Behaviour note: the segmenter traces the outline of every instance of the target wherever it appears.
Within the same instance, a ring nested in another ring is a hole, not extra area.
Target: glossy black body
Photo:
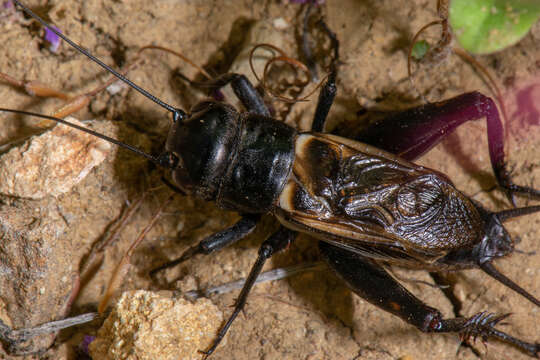
[[[254,114],[246,114],[241,117],[242,125],[237,142],[237,148],[229,167],[227,174],[223,180],[222,187],[216,200],[220,207],[241,212],[252,212],[257,213],[271,211],[289,175],[295,157],[294,146],[294,141],[296,137],[296,130],[279,121]]]
[[[289,174],[294,158],[294,141],[297,133],[295,129],[271,118],[251,113],[239,113],[228,105],[216,102],[204,102],[194,107],[186,120],[173,123],[165,148],[179,159],[179,165],[171,171],[175,183],[184,191],[210,201],[215,201],[220,208],[246,213],[263,213],[272,210]]]
[[[486,210],[459,191],[445,175],[410,162],[445,136],[429,135],[450,132],[444,120],[427,128],[428,135],[421,131],[433,116],[437,120],[441,111],[453,121],[453,128],[473,118],[462,117],[463,112],[489,113],[488,129],[499,128],[499,115],[490,108],[492,101],[477,93],[469,93],[448,101],[419,108],[412,113],[422,117],[407,127],[411,137],[418,130],[417,140],[423,144],[420,152],[414,139],[390,146],[391,153],[368,144],[332,135],[312,132],[302,133],[257,111],[240,113],[225,103],[205,102],[198,105],[181,121],[174,123],[168,138],[166,152],[179,160],[172,170],[173,179],[183,192],[212,201],[224,209],[237,211],[244,216],[237,224],[200,242],[170,264],[177,264],[197,254],[209,254],[239,240],[254,228],[253,214],[272,213],[284,225],[261,245],[257,259],[237,300],[233,312],[218,334],[212,346],[205,352],[207,356],[213,352],[245,304],[249,293],[266,260],[276,252],[286,248],[294,239],[297,231],[306,233],[319,240],[319,248],[324,259],[355,293],[382,309],[394,314],[425,332],[456,332],[466,337],[471,334],[497,338],[514,344],[529,354],[538,354],[540,345],[519,340],[494,328],[504,317],[481,313],[469,318],[461,317],[445,319],[438,310],[428,306],[408,291],[385,270],[384,266],[391,264],[432,271],[444,271],[468,268],[480,268],[536,304],[538,300],[496,270],[491,262],[514,251],[514,243],[496,214]],[[333,99],[334,84],[326,85],[321,94],[316,114],[325,118]],[[494,139],[491,161],[499,179],[505,177],[505,169],[498,166],[501,156],[499,138]],[[396,127],[383,125],[375,137],[380,142],[386,135],[394,139],[402,124],[401,119]],[[241,101],[245,104],[262,104],[262,99]],[[314,126],[322,128],[325,119],[314,119]],[[236,94],[256,94],[251,88]],[[246,82],[236,82],[233,86],[246,86]],[[227,76],[233,82],[242,76]]]
[[[513,249],[513,242],[501,223],[492,215],[459,191],[445,175],[415,164],[375,147],[348,139],[321,133],[299,133],[292,127],[263,115],[247,112],[241,113],[225,103],[206,101],[195,106],[184,119],[173,124],[167,141],[166,150],[178,158],[178,165],[171,170],[174,181],[184,192],[216,203],[219,207],[245,214],[273,213],[283,225],[293,230],[307,233],[330,244],[377,261],[436,271],[476,267],[481,263],[510,253]]]

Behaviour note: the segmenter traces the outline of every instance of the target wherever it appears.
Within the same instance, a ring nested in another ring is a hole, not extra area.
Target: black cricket
[[[262,213],[272,213],[283,225],[261,245],[255,262],[228,320],[222,327],[212,346],[204,352],[205,358],[212,354],[245,304],[248,295],[266,260],[290,244],[298,231],[310,234],[316,239],[323,258],[356,294],[380,308],[397,316],[424,332],[454,332],[463,337],[495,338],[512,344],[531,356],[540,357],[540,344],[522,341],[494,327],[509,315],[481,313],[473,316],[444,319],[439,311],[425,304],[408,291],[385,270],[385,265],[392,264],[432,271],[443,271],[479,268],[540,307],[540,301],[497,270],[492,261],[514,252],[514,243],[502,224],[506,219],[540,211],[540,205],[497,212],[490,212],[457,190],[445,175],[412,163],[462,123],[483,117],[487,119],[490,160],[499,184],[511,198],[516,193],[538,198],[540,191],[512,184],[504,162],[502,123],[493,100],[477,92],[467,93],[445,101],[415,108],[373,124],[354,140],[323,133],[325,120],[335,97],[339,43],[334,34],[326,28],[333,45],[334,57],[330,75],[320,93],[311,132],[301,132],[270,117],[270,113],[257,91],[244,75],[228,73],[209,84],[218,87],[230,84],[247,111],[241,113],[226,103],[210,100],[199,103],[187,113],[164,103],[135,85],[69,40],[15,0],[20,7],[73,46],[122,80],[172,113],[173,121],[163,154],[155,157],[102,135],[55,118],[41,116],[88,132],[135,152],[171,171],[174,184],[170,184],[177,192],[215,202],[220,208],[238,212],[243,216],[236,224],[201,241],[198,245],[187,250],[182,257],[166,265],[182,262],[197,254],[209,254],[242,239],[254,229]],[[39,116],[27,111],[1,110]]]

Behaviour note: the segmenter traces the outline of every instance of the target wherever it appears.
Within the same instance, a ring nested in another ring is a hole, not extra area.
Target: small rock
[[[72,260],[73,248],[70,240],[63,237],[67,226],[58,213],[50,210],[45,204],[41,204],[44,214],[33,213],[33,204],[20,203],[15,206],[0,205],[0,292],[2,300],[0,304],[0,319],[9,326],[19,330],[64,317],[69,304],[69,297],[73,287],[74,272],[72,268]],[[23,354],[42,350],[50,347],[54,340],[55,334],[34,337],[15,347],[8,352]],[[4,359],[6,355],[0,349],[0,359]],[[62,282],[64,277],[72,281]]]
[[[275,29],[279,30],[283,30],[289,27],[289,25],[287,21],[284,18],[280,17],[273,20],[273,25]]]
[[[203,350],[209,347],[221,325],[223,316],[219,309],[207,299],[200,299],[193,304],[183,299],[176,299],[151,292],[138,290],[124,293],[99,331],[96,338],[89,346],[90,353],[93,359],[137,359],[141,360],[150,359],[154,360],[177,359],[200,359],[201,355],[197,350]]]
[[[51,130],[37,136],[32,137],[19,146],[13,148],[8,152],[0,157],[0,193],[20,198],[41,199],[48,195],[58,196],[69,191],[72,187],[80,182],[92,169],[103,161],[111,149],[111,145],[103,140],[64,125],[57,125]],[[73,118],[65,119],[81,126],[85,126]]]

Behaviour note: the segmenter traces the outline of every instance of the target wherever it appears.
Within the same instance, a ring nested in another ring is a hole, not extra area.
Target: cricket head
[[[194,106],[184,118],[173,122],[169,132],[166,144],[166,153],[173,154],[177,160],[174,165],[170,168],[175,184],[188,195],[194,195],[207,200],[214,200],[216,196],[233,156],[235,145],[239,130],[239,117],[234,108],[226,104],[212,101],[205,101]]]

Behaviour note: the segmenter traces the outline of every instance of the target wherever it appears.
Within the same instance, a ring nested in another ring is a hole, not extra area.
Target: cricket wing
[[[431,170],[405,161],[373,147],[332,135],[307,133],[299,135],[296,144],[296,157],[292,172],[280,196],[275,214],[283,224],[293,229],[310,234],[326,242],[371,258],[415,266],[433,262],[456,249],[470,248],[481,240],[474,237],[476,227],[481,226],[483,221],[477,207],[454,187],[446,177]]]

